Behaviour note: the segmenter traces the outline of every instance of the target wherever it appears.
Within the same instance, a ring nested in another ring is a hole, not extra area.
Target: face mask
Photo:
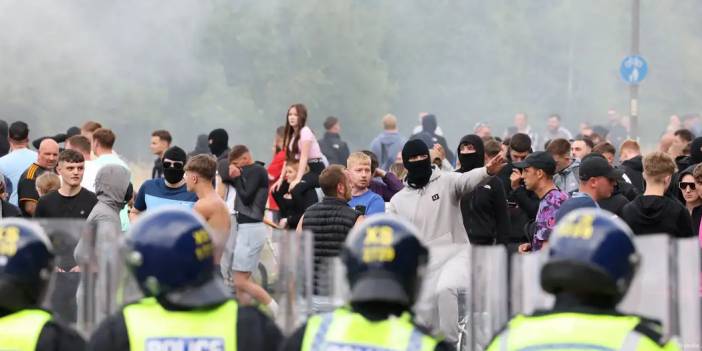
[[[429,182],[432,173],[432,169],[430,159],[428,158],[423,160],[412,162],[406,162],[405,166],[407,170],[407,174],[406,179],[410,187],[417,189],[422,188]]]
[[[210,133],[208,137],[209,141],[209,148],[212,154],[218,157],[224,152],[225,152],[228,146],[228,137],[227,132],[223,129],[215,129]]]
[[[166,168],[168,169],[164,169],[164,178],[167,182],[171,184],[175,184],[179,183],[183,179],[185,171],[182,169],[170,168]]]
[[[164,154],[163,162],[164,170],[164,178],[168,183],[172,184],[176,184],[182,181],[185,172],[184,169],[184,165],[186,162],[187,157],[184,150],[176,146],[174,146],[167,150]]]
[[[476,168],[479,168],[483,166],[483,160],[478,156],[480,155],[476,152],[473,153],[459,154],[458,157],[460,161],[461,168],[459,169],[463,172],[467,172]]]

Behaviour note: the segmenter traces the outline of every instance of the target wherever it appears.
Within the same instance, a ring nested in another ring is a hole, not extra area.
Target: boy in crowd
[[[348,202],[349,206],[358,210],[363,214],[367,216],[385,212],[385,204],[382,198],[377,194],[369,190],[371,179],[371,158],[363,152],[354,152],[347,158],[347,166],[350,179],[352,194],[352,199]]]

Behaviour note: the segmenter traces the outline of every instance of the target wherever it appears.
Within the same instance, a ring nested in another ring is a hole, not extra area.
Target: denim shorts
[[[268,233],[265,223],[250,223],[238,224],[236,243],[234,250],[233,259],[232,270],[239,272],[254,272],[256,269],[260,260],[261,252],[265,242]]]

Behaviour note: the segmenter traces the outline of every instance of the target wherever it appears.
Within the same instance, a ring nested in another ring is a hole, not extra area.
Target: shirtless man
[[[185,177],[187,191],[196,193],[198,199],[194,205],[193,209],[205,219],[214,232],[214,241],[216,249],[215,260],[218,264],[221,255],[222,249],[227,240],[230,230],[230,214],[224,202],[215,191],[212,182],[216,172],[216,161],[212,156],[203,154],[192,157],[187,163],[185,167]]]
[[[233,180],[233,185],[236,190],[235,207],[237,222],[237,238],[234,246],[232,266],[233,276],[233,283],[239,300],[246,299],[245,293],[256,299],[262,304],[267,305],[274,315],[277,310],[277,304],[266,291],[250,279],[253,271],[257,269],[261,252],[267,237],[267,228],[263,221],[268,192],[268,173],[264,167],[255,163],[251,154],[245,145],[237,145],[232,148],[229,154],[229,175]]]

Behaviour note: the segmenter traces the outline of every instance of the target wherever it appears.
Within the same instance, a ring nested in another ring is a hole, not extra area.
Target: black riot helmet
[[[18,311],[22,309],[37,307],[43,298],[49,283],[54,264],[53,248],[44,230],[37,224],[24,219],[16,218],[0,220],[0,308],[11,311]]]
[[[350,232],[342,249],[341,257],[346,267],[347,277],[351,290],[351,302],[355,303],[372,302],[382,302],[393,303],[409,307],[414,304],[423,279],[422,274],[428,261],[428,250],[417,238],[418,231],[412,224],[398,217],[390,215],[378,215],[370,218]]]

